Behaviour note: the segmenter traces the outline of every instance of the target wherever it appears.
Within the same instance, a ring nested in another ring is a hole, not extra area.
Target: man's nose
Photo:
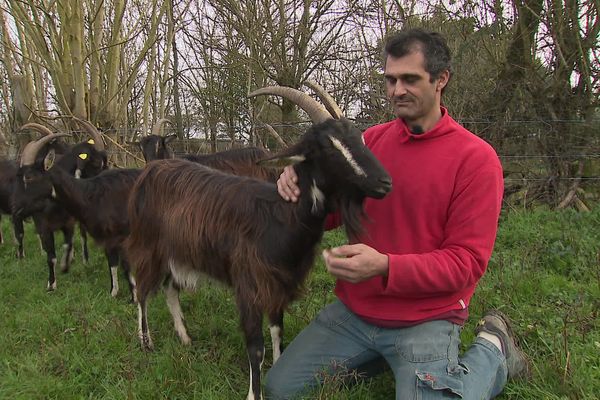
[[[393,93],[394,97],[399,97],[404,96],[407,92],[406,87],[403,82],[399,79],[398,79],[395,84],[394,87],[394,91]]]

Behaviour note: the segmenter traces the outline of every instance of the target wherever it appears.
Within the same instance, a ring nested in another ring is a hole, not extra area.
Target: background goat
[[[211,154],[189,154],[181,155],[180,158],[208,166],[232,174],[246,176],[250,176],[269,181],[275,182],[279,174],[277,170],[273,168],[264,167],[257,164],[258,161],[267,157],[270,155],[266,151],[257,147],[246,147],[227,150]],[[177,135],[159,136],[161,126],[169,120],[161,119],[153,126],[152,134],[142,138],[139,143],[143,156],[147,163],[154,160],[169,159],[174,157],[173,153],[168,145]]]
[[[294,89],[274,87],[262,89],[250,95],[277,94],[298,103],[316,123],[296,145],[271,158],[271,162],[295,163],[301,190],[305,194],[297,204],[288,203],[280,197],[274,184],[250,178],[225,174],[184,160],[166,160],[150,162],[134,186],[129,205],[131,233],[125,244],[129,260],[135,268],[138,287],[139,332],[142,348],[153,348],[147,322],[147,297],[166,280],[165,295],[178,334],[183,343],[190,343],[178,298],[179,288],[193,288],[203,272],[233,287],[245,337],[250,366],[250,383],[248,400],[260,397],[260,366],[264,357],[264,341],[262,331],[263,312],[269,315],[275,360],[280,353],[280,335],[283,328],[283,313],[288,304],[299,296],[304,280],[314,260],[315,250],[322,236],[325,217],[330,211],[339,210],[348,234],[355,238],[360,230],[363,200],[366,196],[381,198],[391,189],[391,178],[362,142],[361,132],[345,119],[333,120],[325,108],[305,94]]]
[[[46,172],[43,160],[39,156],[48,143],[61,135],[52,134],[26,146],[21,157],[21,165],[17,174],[14,202],[14,213],[21,218],[32,217],[46,255],[49,273],[47,289],[53,291],[56,287],[56,278],[55,271],[57,262],[54,238],[54,231],[62,230],[64,237],[64,251],[61,263],[61,268],[64,272],[69,269],[73,254],[73,238],[75,219],[57,202],[51,196],[53,187],[46,177]],[[64,171],[71,176],[86,177],[97,174],[106,168],[106,154],[99,135],[93,126],[85,121],[78,120],[93,138],[94,144],[84,142],[71,147],[69,151],[56,159],[51,169]],[[84,260],[87,256],[86,234],[82,229],[82,238],[84,245]]]
[[[153,126],[152,133],[149,135],[142,137],[139,142],[133,143],[139,145],[146,163],[158,159],[166,159],[173,158],[173,153],[168,144],[178,137],[174,134],[163,136],[160,135],[160,130],[165,123],[170,122],[168,119],[162,118]]]
[[[17,249],[16,254],[18,258],[24,258],[24,249],[23,244],[24,236],[23,219],[14,213],[14,195],[17,183],[17,174],[19,170],[19,163],[15,160],[0,160],[0,220],[3,213],[11,216],[15,240],[17,244]],[[59,156],[65,153],[69,147],[59,141],[52,141],[43,151],[39,153],[37,161],[41,163],[45,158],[51,149],[55,154]],[[45,136],[53,133],[49,129],[36,123],[29,123],[22,126],[21,130],[30,129],[40,133]],[[0,243],[4,242],[1,230],[0,231]]]
[[[111,294],[114,298],[118,293],[117,265],[121,265],[130,285],[132,301],[135,301],[135,283],[129,272],[128,264],[122,255],[122,243],[128,232],[128,222],[126,206],[131,188],[141,170],[135,169],[121,169],[107,170],[86,179],[78,179],[66,169],[54,166],[38,177],[36,190],[29,190],[28,197],[30,207],[50,201],[78,220],[99,245],[103,247],[108,263],[111,280]],[[42,138],[24,151],[24,157],[33,158],[49,138]]]

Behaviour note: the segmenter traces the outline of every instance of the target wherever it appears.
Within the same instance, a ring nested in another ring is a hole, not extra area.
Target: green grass
[[[78,252],[70,273],[57,275],[58,289],[53,292],[46,292],[47,269],[32,227],[29,223],[26,232],[26,258],[17,262],[11,240],[0,247],[0,399],[245,399],[248,385],[248,366],[233,300],[228,290],[213,282],[204,282],[197,292],[182,294],[182,303],[193,345],[187,348],[178,343],[163,296],[158,294],[149,304],[150,325],[156,349],[152,354],[140,351],[137,335],[137,309],[128,303],[127,282],[120,276],[121,291],[116,299],[109,296],[109,273],[102,253],[92,246],[91,263],[83,265]],[[472,301],[471,318],[463,331],[463,348],[471,344],[475,320],[488,308],[500,308],[512,317],[525,349],[534,363],[534,377],[529,383],[509,383],[501,399],[596,399],[600,390],[600,268],[598,258],[600,238],[600,208],[589,213],[539,211],[506,213],[502,216],[497,244],[489,268]],[[286,343],[310,321],[321,307],[332,300],[333,281],[319,260],[310,277],[303,300],[293,304],[286,318]],[[394,397],[394,382],[390,372],[351,388],[338,389],[328,384],[312,397],[325,399],[388,399]],[[323,246],[343,244],[344,236],[337,231],[326,234]],[[2,226],[6,238],[11,237],[6,218]],[[268,347],[265,369],[270,366],[270,351]]]

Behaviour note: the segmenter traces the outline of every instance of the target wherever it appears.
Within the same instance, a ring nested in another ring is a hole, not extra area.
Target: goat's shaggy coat
[[[227,150],[211,154],[202,154],[194,155],[190,154],[184,155],[181,158],[214,168],[224,172],[236,175],[253,177],[267,181],[275,182],[279,175],[277,169],[257,165],[258,161],[269,157],[269,153],[257,147],[240,148]]]

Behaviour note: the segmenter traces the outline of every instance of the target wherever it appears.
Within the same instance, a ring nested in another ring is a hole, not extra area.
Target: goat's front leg
[[[64,236],[63,253],[61,260],[61,271],[64,273],[68,272],[70,268],[70,265],[73,259],[73,242],[74,230],[72,226],[63,227],[62,231]]]
[[[143,293],[138,296],[138,335],[140,339],[142,350],[147,351],[152,351],[154,347],[149,332],[147,316],[147,293]]]
[[[22,218],[13,215],[12,218],[13,229],[15,237],[17,244],[17,258],[24,259],[24,248],[23,244],[24,238],[24,231],[23,222]]]
[[[87,232],[84,227],[80,224],[79,226],[80,230],[81,241],[82,251],[82,259],[84,264],[87,264],[89,261],[89,253],[87,241]]]
[[[41,232],[40,235],[43,250],[45,251],[49,275],[48,277],[47,290],[50,291],[55,290],[57,286],[56,283],[55,271],[57,262],[55,250],[54,236],[53,232],[49,231]]]
[[[184,319],[180,304],[179,297],[179,289],[173,282],[172,278],[169,278],[168,282],[165,288],[165,296],[168,307],[173,319],[174,327],[181,341],[185,345],[191,344],[191,338],[188,336],[186,328],[184,323]]]
[[[105,252],[109,268],[111,281],[111,296],[116,297],[119,291],[118,276],[119,253],[117,249],[106,249]]]
[[[261,370],[264,359],[264,339],[262,331],[262,321],[263,315],[262,311],[252,306],[252,300],[242,300],[238,299],[238,307],[240,311],[241,320],[241,324],[245,337],[246,345],[250,368],[250,380],[247,400],[253,400],[262,399],[261,388]]]
[[[283,311],[276,311],[269,314],[269,319],[270,323],[269,326],[271,337],[272,342],[273,360],[273,365],[277,361],[281,354],[283,349],[282,347],[283,327]]]
[[[136,282],[134,277],[131,273],[130,265],[123,250],[119,251],[120,264],[124,275],[128,282],[130,290],[131,298],[131,303],[137,303],[136,286]]]

